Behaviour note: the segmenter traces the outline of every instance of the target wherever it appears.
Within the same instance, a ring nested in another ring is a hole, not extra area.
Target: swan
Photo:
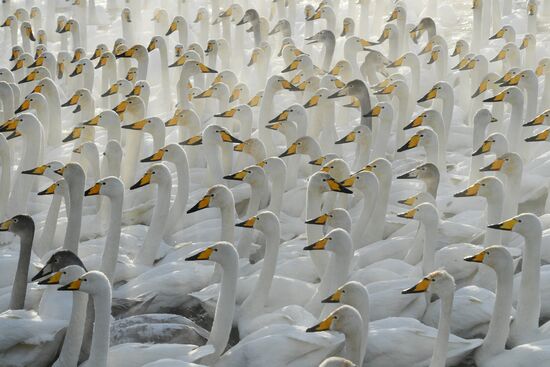
[[[69,32],[72,36],[73,46],[73,50],[79,47],[84,47],[82,48],[87,49],[87,37],[80,34],[80,23],[75,19],[68,19],[64,24],[63,28],[57,32],[61,34]]]
[[[82,219],[82,206],[85,181],[85,176],[84,171],[79,163],[68,163],[68,164],[55,171],[55,172],[63,177],[67,183],[69,190],[69,209],[67,227],[63,244],[63,249],[68,250],[78,255],[78,247],[80,238]]]
[[[137,69],[137,74],[136,76],[137,80],[146,80],[147,78],[149,59],[147,48],[142,45],[138,44],[121,53],[116,53],[116,58],[132,58],[136,59],[138,64]]]
[[[119,115],[115,112],[111,110],[105,110],[100,113],[89,120],[82,123],[85,126],[97,126],[105,128],[107,131],[107,141],[114,140],[121,143],[121,130],[120,119]]]
[[[423,146],[426,152],[426,162],[435,164],[440,172],[446,172],[445,163],[445,158],[441,156],[444,150],[439,147],[443,144],[439,142],[438,134],[432,129],[428,127],[418,130],[404,145],[397,150],[397,152],[403,152],[415,148],[419,146]]]
[[[328,99],[344,97],[345,96],[354,96],[360,101],[361,120],[361,124],[367,126],[372,132],[372,117],[367,116],[367,112],[372,109],[368,89],[365,83],[362,80],[356,79],[347,83],[345,87],[334,93],[328,96]]]
[[[532,34],[526,34],[523,39],[521,43],[520,50],[525,50],[524,62],[523,63],[525,66],[531,69],[535,69],[536,65],[536,37]]]
[[[18,44],[17,35],[18,37],[18,23],[17,18],[13,15],[9,15],[4,21],[1,26],[2,27],[9,27],[10,34],[11,38],[11,45],[14,46]]]
[[[334,10],[331,6],[325,5],[327,6],[322,6],[317,9],[315,13],[305,20],[308,21],[314,21],[320,19],[326,19],[326,27],[324,27],[334,33],[336,32],[336,15]]]
[[[60,105],[61,107],[59,92],[52,78],[42,78],[36,85],[33,90],[33,93],[40,93],[46,98],[49,116],[47,141],[49,146],[55,147],[59,145],[61,141],[61,112]]]
[[[254,43],[255,47],[259,47],[262,40],[262,37],[260,27],[260,17],[257,10],[253,8],[246,10],[242,18],[236,25],[239,26],[249,23],[251,24],[254,37]]]
[[[550,108],[550,103],[547,101],[550,96],[550,58],[543,58],[539,60],[539,61],[535,70],[536,75],[539,77],[544,76],[544,85],[541,102],[540,109],[541,111]]]
[[[117,80],[116,58],[114,54],[108,51],[106,51],[99,56],[99,60],[94,69],[102,69],[101,84],[101,90],[104,91],[108,90],[109,86],[114,84]],[[109,98],[109,107],[114,107],[114,98]]]
[[[46,189],[37,193],[37,195],[54,195],[44,224],[43,229],[37,244],[34,249],[38,256],[43,256],[45,252],[53,250],[54,237],[56,232],[58,216],[62,198],[65,202],[68,210],[69,196],[68,187],[64,179],[56,181]],[[59,168],[62,167],[62,163],[58,162]]]
[[[188,46],[188,26],[187,22],[185,18],[177,14],[173,19],[165,35],[168,36],[173,33],[177,30],[178,32],[179,43],[186,47]]]
[[[310,37],[306,38],[306,41],[309,41],[309,44],[322,43],[324,46],[324,55],[323,59],[322,68],[327,73],[331,68],[332,61],[334,54],[336,40],[334,34],[331,30],[323,30]]]
[[[399,103],[398,108],[398,114],[397,121],[406,121],[410,120],[412,112],[409,108],[413,105],[409,103],[409,98],[412,98],[409,95],[409,89],[407,85],[404,81],[398,80],[373,94],[377,95],[395,95],[398,99]],[[397,126],[396,139],[395,138],[396,145],[396,149],[402,145],[402,141],[404,141],[404,134],[401,126]]]

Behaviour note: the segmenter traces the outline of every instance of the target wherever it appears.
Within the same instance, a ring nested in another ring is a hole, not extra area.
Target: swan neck
[[[448,344],[450,333],[450,325],[454,294],[453,292],[441,296],[441,307],[439,320],[438,331],[436,342],[430,365],[430,367],[445,367],[447,358]]]
[[[220,208],[221,214],[221,220],[222,224],[221,233],[221,240],[226,241],[230,243],[234,243],[234,229],[235,215],[233,206],[224,206]]]
[[[429,224],[425,223],[421,223],[424,228],[424,241],[422,261],[422,268],[423,274],[428,274],[434,270],[435,266],[435,258],[436,244],[437,234],[439,223],[433,223]]]
[[[120,242],[121,225],[122,219],[123,197],[122,195],[117,195],[110,198],[111,211],[109,228],[106,236],[104,252],[103,253],[101,267],[101,271],[105,273],[111,284],[112,282],[115,270]]]
[[[81,292],[73,292],[73,302],[70,320],[59,357],[56,362],[55,366],[64,367],[69,367],[76,366],[78,362],[81,346],[84,335],[84,328],[86,316],[86,309],[88,302],[88,294]]]
[[[67,226],[63,248],[71,251],[76,254],[78,254],[78,247],[80,238],[82,217],[82,210],[83,194],[85,187],[85,180],[83,176],[80,175],[68,180],[69,190],[69,204],[70,202]]]
[[[97,294],[93,294],[93,301],[95,312],[95,318],[93,330],[92,344],[90,350],[90,358],[88,362],[90,366],[102,367],[106,367],[107,363],[110,337],[111,298],[111,290],[110,287]]]
[[[23,309],[25,301],[27,284],[29,266],[32,250],[32,245],[34,234],[34,228],[20,234],[20,250],[17,269],[12,289],[10,304],[10,309]]]

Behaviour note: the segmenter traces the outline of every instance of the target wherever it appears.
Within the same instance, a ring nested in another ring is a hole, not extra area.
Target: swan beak
[[[344,193],[348,194],[352,194],[353,192],[341,184],[336,181],[332,178],[328,179],[327,178],[326,182],[328,186],[331,191]]]
[[[219,114],[214,115],[214,117],[229,118],[235,117],[234,116],[237,110],[235,109],[237,108],[233,108],[229,110],[221,113]]]
[[[423,116],[422,114],[418,116],[417,116],[414,120],[403,128],[403,130],[406,130],[418,127],[422,125],[423,121]]]
[[[270,124],[280,122],[287,121],[289,113],[287,110],[286,110],[277,115],[276,117],[269,121]]]
[[[241,90],[237,88],[235,88],[231,94],[229,100],[230,104],[231,103],[239,99],[240,97]]]
[[[238,223],[234,226],[240,227],[247,228],[253,228],[257,218],[254,216],[245,221]]]
[[[455,194],[454,193],[454,197],[469,197],[476,196],[478,193],[481,186],[481,184],[479,183],[475,183],[466,189],[462,191]]]
[[[34,81],[36,78],[37,71],[33,70],[26,76],[21,80],[17,83],[22,84],[32,81]]]
[[[47,195],[51,195],[55,194],[55,191],[57,187],[57,185],[58,184],[54,183],[53,184],[49,186],[44,190],[41,191],[36,194],[40,196]]]
[[[84,128],[80,127],[75,127],[67,137],[62,140],[64,143],[72,141],[77,139],[81,137],[82,129]]]
[[[451,53],[451,57],[454,57],[458,55],[462,52],[462,45],[459,43],[458,42],[455,46],[455,48],[452,54]]]
[[[416,179],[417,177],[416,172],[415,174],[415,169],[412,170],[403,174],[399,176],[397,176],[397,179]]]
[[[248,102],[248,106],[253,107],[257,107],[259,105],[262,98],[263,97],[259,94],[257,94]]]
[[[543,75],[544,73],[544,65],[540,64],[536,67],[535,74],[539,77]]]
[[[194,261],[209,260],[214,250],[210,247],[209,247],[205,249],[196,254],[186,258],[185,261]]]
[[[348,23],[344,23],[343,25],[343,29],[340,35],[341,37],[345,37],[350,31],[350,25]]]
[[[319,166],[323,165],[323,164],[325,160],[325,156],[322,156],[318,158],[310,161],[308,163],[312,165]]]
[[[334,82],[335,87],[339,89],[345,88],[345,86],[346,84],[339,79],[335,79]]]
[[[81,283],[82,282],[80,278],[79,278],[63,286],[58,288],[58,290],[65,291],[76,291],[80,289]]]
[[[14,131],[9,135],[8,135],[6,139],[9,140],[16,138],[21,136],[21,133],[18,131]]]
[[[232,135],[225,131],[220,131],[220,133],[219,133],[223,142],[232,143],[239,143],[237,144],[243,143],[241,140],[234,137]]]
[[[521,50],[526,49],[529,45],[529,38],[525,37],[523,38],[525,39],[523,39],[521,44],[519,48]]]
[[[349,94],[349,90],[346,86],[338,91],[328,96],[328,99],[338,98],[348,96]]]
[[[314,95],[304,104],[304,108],[309,108],[317,106],[319,102],[320,98],[321,97],[317,95]]]
[[[102,55],[102,51],[101,48],[97,47],[94,52],[94,53],[90,59],[90,60],[94,60]]]
[[[66,107],[76,105],[78,102],[80,97],[78,94],[74,94],[68,101],[61,105],[61,107]]]
[[[528,122],[523,125],[524,127],[531,126],[535,126],[543,124],[545,120],[546,115],[550,114],[550,109],[549,111],[545,111],[545,112],[539,115],[534,119]]]
[[[249,21],[245,18],[247,17],[245,16],[236,24],[237,26],[246,24]]]
[[[507,86],[514,86],[518,85],[521,79],[521,74],[518,74],[501,84],[502,87]]]
[[[142,177],[140,180],[130,187],[130,190],[133,190],[150,184],[151,182],[152,172],[148,170]]]
[[[33,33],[31,28],[27,28],[26,33],[27,31],[27,35],[30,40],[34,42],[35,40],[36,42],[36,39]]]
[[[480,83],[480,85],[472,96],[471,98],[475,98],[486,91],[488,88],[488,80],[486,79]]]
[[[193,98],[199,99],[212,97],[211,96],[213,95],[213,91],[215,91],[211,88],[208,88],[208,89],[197,95]]]
[[[394,9],[391,14],[389,18],[388,18],[386,22],[390,22],[396,20],[398,16],[398,12],[397,9]]]
[[[173,21],[170,26],[168,30],[165,35],[168,36],[173,33],[173,32],[177,30],[177,23],[174,21]]]
[[[112,84],[108,90],[101,95],[101,97],[105,97],[113,95],[117,93],[118,91],[118,84],[116,83],[114,84]]]
[[[181,145],[187,145],[192,146],[201,145],[202,143],[202,136],[200,135],[196,135],[198,136],[194,136],[184,141],[179,143]]]
[[[470,262],[483,263],[483,262],[485,255],[485,251],[482,251],[474,255],[470,256],[464,258],[464,261]]]
[[[339,303],[341,299],[342,295],[342,290],[338,289],[340,290],[338,290],[328,297],[321,301],[321,303]]]
[[[401,293],[404,294],[422,293],[427,291],[431,282],[429,278],[423,278],[422,280],[412,287],[402,291]]]
[[[218,73],[217,71],[213,69],[208,67],[205,65],[201,63],[199,63],[199,68],[202,73]]]
[[[52,273],[51,266],[50,262],[49,262],[33,277],[32,277],[31,281],[36,281],[36,280],[44,277]]]
[[[208,208],[211,200],[211,196],[209,195],[205,195],[202,199],[197,202],[192,208],[187,211],[188,214],[191,213],[207,208]]]
[[[483,102],[500,102],[504,100],[505,94],[506,93],[505,91],[487,99],[483,100]]]
[[[352,131],[345,136],[339,140],[334,143],[337,144],[343,144],[347,143],[354,142],[356,138],[356,132],[354,131]]]
[[[84,195],[87,196],[95,196],[100,194],[101,185],[100,181],[93,186],[85,191]]]
[[[297,145],[298,144],[294,143],[288,147],[287,150],[280,155],[279,156],[280,158],[297,154]]]
[[[379,44],[383,42],[389,38],[391,30],[389,29],[391,28],[385,28],[383,32],[379,38],[376,42]]]
[[[305,20],[310,21],[316,20],[321,18],[321,11],[320,9],[318,10],[310,17]]]
[[[327,222],[329,218],[329,216],[328,214],[324,214],[320,216],[319,217],[308,220],[305,222],[306,224],[321,225],[325,225]]]
[[[240,143],[240,144],[235,145],[233,149],[235,151],[240,152],[244,151],[244,143]]]
[[[504,163],[504,160],[502,159],[496,159],[496,160],[492,162],[492,163],[485,167],[480,169],[480,172],[496,171],[500,171]]]
[[[319,250],[324,250],[329,241],[329,237],[325,237],[321,239],[312,244],[307,246],[302,249],[308,251]]]
[[[59,284],[60,279],[62,274],[60,271],[55,273],[46,279],[43,280],[38,282],[39,285],[54,285]]]
[[[401,204],[408,206],[414,206],[417,200],[417,196],[415,195],[416,196],[412,196],[403,200],[398,200],[398,203]]]
[[[153,40],[152,39],[148,45],[147,50],[149,52],[150,52],[156,49],[156,42]]]
[[[398,217],[408,219],[413,219],[415,218],[416,210],[417,212],[416,208],[415,208],[403,213],[397,214]]]
[[[100,115],[97,115],[90,120],[83,123],[83,125],[88,126],[97,126],[99,123],[100,119]]]
[[[550,135],[550,129],[547,129],[543,131],[542,132],[530,137],[526,138],[525,141],[528,142],[532,142],[547,141]]]
[[[437,89],[433,88],[429,91],[429,92],[416,102],[420,103],[425,102],[429,100],[435,99],[437,96]]]
[[[301,62],[300,60],[294,60],[284,69],[280,72],[284,73],[292,71],[297,70]]]
[[[412,149],[418,146],[418,145],[420,141],[420,136],[415,134],[410,138],[408,142],[398,149],[397,152],[401,152]]]
[[[242,170],[238,172],[231,175],[227,175],[222,178],[229,180],[242,181],[247,177],[247,176],[249,172],[245,170]]]
[[[13,61],[17,59],[18,59],[21,54],[21,50],[20,50],[16,48],[14,49],[12,49],[12,53],[10,58],[9,61]]]
[[[39,66],[42,66],[43,64],[44,58],[43,56],[40,56],[28,67],[31,68]]]
[[[136,85],[128,95],[126,95],[126,97],[135,96],[139,96],[141,95],[141,91],[142,87],[140,85]]]
[[[378,43],[376,42],[372,42],[362,38],[360,39],[360,43],[362,46],[364,51],[368,51],[367,48],[369,47],[378,45]]]
[[[101,56],[100,59],[95,67],[95,69],[99,69],[106,65],[107,63],[108,58],[105,56]]]
[[[501,223],[489,225],[488,228],[495,229],[505,230],[508,231],[512,231],[515,226],[515,225],[520,222],[515,218],[511,218],[511,219],[501,222]]]
[[[396,87],[394,84],[390,84],[381,90],[375,92],[374,94],[377,95],[387,95],[392,94]]]
[[[113,111],[117,113],[117,114],[121,114],[125,112],[128,104],[128,101],[126,100],[122,100],[118,105],[113,108]]]
[[[369,111],[369,112],[364,115],[364,117],[378,117],[380,114],[382,109],[381,106],[377,105],[376,106]]]
[[[340,74],[342,67],[340,65],[336,65],[329,71],[329,75],[338,76]]]
[[[505,59],[506,55],[506,51],[505,50],[501,50],[494,58],[490,60],[490,62],[494,62],[501,61],[501,60]]]
[[[70,31],[71,29],[71,24],[67,22],[62,28],[59,33],[65,33]]]
[[[83,64],[78,64],[73,71],[69,76],[70,77],[74,77],[81,74],[83,70]]]
[[[65,168],[66,167],[62,167],[54,171],[57,174],[63,176]]]
[[[282,88],[291,91],[301,91],[301,90],[292,84],[288,81],[286,80],[282,80],[281,83]]]
[[[1,223],[0,224],[0,231],[8,231],[12,223],[12,220],[10,219],[5,221]]]
[[[143,119],[134,123],[126,125],[121,126],[121,128],[140,131],[145,127],[149,120],[147,119]]]
[[[394,68],[399,67],[403,65],[404,61],[405,58],[403,56],[390,63],[387,67],[388,68]]]
[[[115,55],[116,58],[129,58],[133,57],[133,56],[135,52],[133,48],[131,48],[125,51]]]
[[[340,182],[341,185],[347,188],[355,186],[354,185],[356,180],[356,176],[354,174],[346,179]]]
[[[505,28],[502,28],[492,36],[488,39],[491,40],[500,39],[504,37],[505,32]]]
[[[528,15],[531,16],[536,15],[537,9],[537,4],[529,3],[527,6]]]
[[[141,162],[151,162],[162,161],[164,156],[165,150],[161,148],[162,149],[160,149],[152,155],[148,157],[141,160]]]
[[[5,122],[4,124],[0,125],[0,132],[6,132],[15,131],[18,125],[20,119],[14,118]]]
[[[465,65],[458,70],[461,71],[466,71],[473,70],[475,67],[477,63],[475,59],[470,59]]]
[[[35,175],[43,175],[46,170],[48,167],[48,165],[42,165],[35,168],[27,170],[25,170],[21,172],[22,174]]]
[[[185,55],[181,55],[176,61],[168,66],[169,67],[173,67],[182,66],[187,60],[187,56]]]
[[[486,153],[490,151],[492,146],[492,141],[486,140],[485,140],[481,146],[481,147],[476,150],[472,155],[473,156],[477,156]]]
[[[17,114],[27,110],[30,108],[30,101],[27,99],[25,99],[22,104],[18,107],[14,113]]]
[[[330,315],[324,320],[318,324],[311,327],[306,330],[306,332],[318,332],[330,330],[334,316]]]

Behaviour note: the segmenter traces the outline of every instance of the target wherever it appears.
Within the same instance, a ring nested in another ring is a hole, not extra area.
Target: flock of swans
[[[226,367],[463,366],[493,367],[550,366],[550,299],[550,247],[550,128],[550,23],[550,0],[393,1],[347,0],[180,0],[176,1],[108,0],[4,0],[0,5],[0,103],[0,366]]]

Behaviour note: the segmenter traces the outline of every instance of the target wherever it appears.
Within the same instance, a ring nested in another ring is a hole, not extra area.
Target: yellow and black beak
[[[431,282],[430,279],[425,277],[422,280],[412,287],[402,291],[401,293],[403,294],[407,294],[422,293],[427,291]]]
[[[17,114],[26,111],[30,108],[30,100],[26,99],[25,99],[21,105],[16,109],[14,113]]]
[[[241,94],[241,90],[239,88],[235,88],[232,92],[230,96],[229,101],[231,103],[239,99]]]
[[[330,315],[324,320],[316,325],[313,326],[307,329],[306,332],[318,332],[330,330],[334,316]]]
[[[550,114],[550,110],[548,110],[543,113],[539,115],[534,119],[522,125],[525,127],[530,126],[535,126],[542,125],[545,121],[546,116],[549,114]]]
[[[324,250],[330,239],[329,237],[325,237],[321,239],[312,244],[307,246],[302,249],[308,251],[320,250]]]
[[[517,74],[511,78],[507,81],[504,82],[500,85],[503,87],[511,86],[515,86],[518,85],[521,79],[521,74]]]
[[[147,51],[150,52],[156,49],[156,42],[153,41],[155,40],[151,40],[147,47]]]
[[[351,176],[340,182],[341,185],[347,188],[353,187],[356,181],[357,177],[355,174],[351,175]]]
[[[66,143],[80,138],[82,133],[83,127],[75,127],[68,136],[63,139],[62,142]]]
[[[454,197],[468,197],[477,196],[478,193],[481,186],[481,184],[479,183],[475,183],[466,189],[462,191],[455,194],[454,193]]]
[[[214,250],[211,246],[201,251],[196,254],[186,258],[185,261],[200,261],[209,260]]]
[[[485,255],[485,250],[482,251],[474,255],[470,256],[464,258],[464,261],[471,262],[479,263],[483,263],[483,262]]]
[[[269,124],[280,122],[287,121],[289,114],[290,113],[286,110],[285,110],[268,122],[271,123]]]
[[[191,213],[204,209],[209,207],[211,200],[211,195],[205,195],[202,199],[197,202],[194,206],[187,211],[188,214]]]
[[[492,36],[488,39],[491,40],[500,39],[504,37],[505,33],[505,28],[502,28]]]
[[[549,128],[533,136],[529,137],[524,140],[527,142],[534,142],[547,141],[549,140],[550,132],[550,128]]]
[[[341,299],[342,295],[342,290],[338,289],[338,290],[328,297],[322,300],[321,303],[339,303]]]
[[[326,159],[325,156],[320,156],[320,157],[310,161],[308,163],[312,165],[319,166],[323,165]]]
[[[100,191],[102,184],[99,182],[98,181],[95,185],[85,191],[84,195],[87,196],[93,196],[100,195]]]
[[[332,178],[328,179],[327,178],[326,182],[328,186],[331,191],[349,194],[351,194],[354,192],[350,190],[343,185]]]
[[[78,64],[73,71],[69,76],[70,77],[74,77],[81,74],[83,70],[83,64]]]
[[[165,151],[162,147],[161,149],[160,149],[152,155],[141,160],[141,162],[151,162],[162,161]]]
[[[387,68],[394,68],[402,66],[404,62],[405,58],[402,56],[392,62],[388,65],[387,64]]]
[[[68,23],[65,23],[59,32],[60,33],[65,33],[71,31],[71,24],[67,22]]]
[[[23,174],[34,175],[43,175],[46,170],[49,167],[46,165],[42,165],[31,169],[22,171],[21,173]]]
[[[301,62],[299,61],[301,60],[294,60],[285,68],[280,72],[284,73],[292,71],[297,70]]]
[[[491,62],[495,62],[503,60],[506,58],[506,54],[507,54],[505,50],[501,50],[494,58],[489,61]]]
[[[54,285],[59,284],[60,279],[62,274],[62,272],[57,272],[55,273],[49,277],[43,280],[38,282],[39,285]]]
[[[139,85],[135,85],[129,94],[126,95],[126,97],[135,96],[140,96],[141,94],[142,87]]]
[[[150,184],[152,175],[151,171],[147,171],[142,177],[140,180],[130,187],[130,190],[133,190]]]
[[[422,126],[423,122],[423,114],[422,114],[418,116],[414,119],[414,120],[404,127],[403,130],[406,130]]]
[[[141,131],[145,127],[149,120],[147,119],[143,119],[134,123],[126,125],[121,126],[121,128],[125,129]]]
[[[504,160],[499,158],[495,159],[492,163],[485,167],[480,169],[480,173],[481,172],[500,171],[500,168],[501,170],[504,163]]]
[[[477,156],[491,151],[492,143],[493,142],[489,140],[485,140],[481,146],[471,155],[473,156]]]
[[[19,121],[19,119],[18,118],[14,118],[5,122],[4,124],[0,125],[0,132],[6,132],[15,131],[18,125]]]
[[[279,155],[280,158],[293,155],[297,154],[297,145],[298,144],[294,143],[288,147],[286,151]]]
[[[47,195],[51,195],[55,194],[55,191],[57,187],[57,185],[58,184],[54,183],[48,187],[44,190],[41,191],[36,194],[40,196]]]
[[[76,105],[78,103],[79,99],[80,98],[78,94],[74,94],[68,101],[61,105],[61,107],[65,107],[72,106]]]
[[[374,93],[376,95],[388,95],[392,94],[396,87],[394,84],[390,84],[384,88]]]
[[[281,83],[282,88],[291,91],[300,91],[302,90],[298,88],[294,85],[288,81],[286,80],[282,80]]]
[[[117,83],[115,83],[111,85],[107,91],[102,94],[101,93],[101,97],[105,97],[113,95],[117,93],[119,88]]]
[[[398,203],[401,204],[411,207],[412,206],[414,206],[417,200],[417,196],[415,195],[412,196],[402,200],[398,200]]]
[[[320,216],[319,217],[308,220],[305,222],[306,224],[321,225],[325,225],[327,222],[329,218],[329,216],[328,214],[324,214]]]
[[[177,30],[177,24],[174,20],[169,27],[169,28],[165,35],[167,36],[171,34]]]
[[[212,88],[208,88],[201,93],[195,96],[194,98],[198,99],[207,98],[211,97],[213,94],[214,90]]]
[[[201,145],[202,143],[202,136],[200,135],[196,135],[198,136],[193,136],[190,138],[184,141],[179,143],[179,145],[185,145],[192,146]]]
[[[199,63],[199,68],[202,74],[203,73],[218,73],[217,71],[213,69],[208,67],[205,65],[201,63]]]
[[[235,226],[245,228],[253,228],[257,218],[258,217],[254,216],[242,222],[236,224]]]
[[[483,100],[483,102],[499,102],[503,101],[506,94],[506,92],[502,92],[494,96],[487,99]]]
[[[82,125],[89,126],[97,126],[99,123],[100,119],[100,115],[97,115],[90,120],[82,123],[84,124]]]
[[[234,116],[237,111],[236,108],[232,108],[232,109],[226,111],[219,114],[215,114],[214,117],[229,118],[235,117]]]
[[[317,95],[313,95],[303,106],[305,108],[309,108],[317,106],[319,102],[320,98],[321,97]]]
[[[408,142],[398,149],[397,152],[401,152],[412,149],[418,146],[420,141],[420,136],[416,134],[410,138]]]
[[[318,10],[311,16],[305,19],[308,21],[311,21],[316,20],[321,18],[321,13],[320,9]]]
[[[487,79],[486,79],[482,81],[477,89],[474,93],[471,98],[475,98],[486,91],[488,88],[488,83]]]
[[[169,65],[168,67],[176,67],[184,65],[187,60],[187,56],[186,55],[182,55],[178,57],[175,62]]]
[[[386,21],[386,22],[390,22],[396,20],[398,16],[398,12],[397,9],[394,9],[391,14],[389,18]]]
[[[1,223],[0,224],[0,231],[9,231],[10,227],[14,220],[10,219],[5,221]]]
[[[512,218],[497,224],[493,224],[488,226],[488,228],[495,229],[510,231],[512,231],[516,224],[519,223],[518,219],[514,218]]]
[[[26,76],[21,80],[17,83],[22,84],[32,81],[34,81],[36,78],[37,73],[36,70],[33,70]]]
[[[236,145],[233,148],[234,151],[240,152],[244,151],[244,147],[245,147],[244,143],[241,143]]]
[[[364,115],[362,116],[367,117],[378,117],[380,114],[382,110],[381,106],[377,105],[376,105],[368,112]]]
[[[65,168],[66,167],[62,167],[54,171],[57,174],[63,176]]]
[[[219,134],[220,134],[222,141],[228,143],[237,143],[239,144],[243,142],[241,140],[234,137],[230,134],[227,132],[222,130]]]
[[[539,64],[536,68],[535,70],[535,74],[539,77],[543,75],[545,70],[545,66],[543,64]]]
[[[223,178],[229,180],[242,181],[246,178],[249,173],[249,172],[245,170],[242,170],[233,174],[224,176]]]
[[[415,217],[416,212],[417,212],[416,208],[415,208],[403,213],[397,214],[398,217],[408,219],[414,219]]]
[[[30,66],[29,64],[29,68],[37,67],[39,66],[43,66],[44,58],[43,56],[38,56],[35,60]]]
[[[118,114],[121,114],[125,112],[128,105],[128,101],[127,100],[123,100],[116,106],[112,109],[112,110]]]
[[[327,97],[329,99],[344,97],[349,95],[349,88],[345,87],[332,94]]]
[[[253,97],[252,98],[247,104],[251,107],[257,107],[259,105],[262,98],[262,95],[260,94],[258,94]]]
[[[342,144],[354,142],[356,138],[356,133],[357,132],[353,131],[349,133],[342,138],[335,142],[335,144]]]
[[[431,100],[437,97],[437,90],[434,88],[432,88],[429,92],[416,102],[420,103],[425,102],[429,100]]]
[[[118,59],[119,58],[130,58],[134,56],[135,50],[132,48],[130,48],[123,52],[117,54],[114,56]]]
[[[79,278],[63,286],[58,288],[58,290],[65,291],[76,291],[80,289],[81,283],[83,281]]]

